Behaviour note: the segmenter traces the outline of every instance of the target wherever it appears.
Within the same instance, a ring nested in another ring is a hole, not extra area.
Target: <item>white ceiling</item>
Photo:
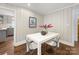
[[[55,11],[58,9],[59,9],[73,5],[75,3],[31,3],[31,6],[29,7],[28,8],[27,3],[9,3],[15,6],[17,6],[29,9],[33,11],[42,15],[45,15]]]

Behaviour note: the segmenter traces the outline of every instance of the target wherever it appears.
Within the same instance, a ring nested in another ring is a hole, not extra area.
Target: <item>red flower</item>
[[[51,23],[50,25],[49,23],[48,28],[52,28],[53,27]]]
[[[48,28],[52,28],[53,27],[52,24],[47,24],[49,25],[45,24],[46,25],[42,25],[39,27],[47,29]]]

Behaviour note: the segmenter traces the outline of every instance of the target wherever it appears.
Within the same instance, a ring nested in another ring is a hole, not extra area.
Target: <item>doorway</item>
[[[0,15],[2,17],[2,21],[0,21],[1,22],[0,25],[0,54],[6,54],[10,55],[14,54],[14,50],[13,52],[14,48],[13,46],[14,38],[14,28],[13,24],[14,20],[11,18],[14,16],[4,15]]]
[[[78,20],[78,24],[77,22],[78,26],[78,43],[79,41],[79,17]]]
[[[14,53],[14,44],[15,34],[15,30],[16,26],[14,25],[16,25],[15,20],[15,10],[12,10],[11,8],[11,10],[4,7],[5,8],[0,8],[0,12],[2,12],[0,15],[0,55],[13,55]]]

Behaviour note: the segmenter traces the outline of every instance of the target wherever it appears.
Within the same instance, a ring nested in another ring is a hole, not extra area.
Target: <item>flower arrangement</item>
[[[52,24],[47,24],[49,25],[45,24],[40,26],[40,27],[45,29],[42,31],[41,32],[42,35],[46,35],[48,31],[47,30],[48,28],[52,28],[53,27]]]
[[[46,23],[45,25],[41,25],[40,27],[45,29],[50,28],[54,27],[51,25],[53,24],[49,24],[47,25]]]

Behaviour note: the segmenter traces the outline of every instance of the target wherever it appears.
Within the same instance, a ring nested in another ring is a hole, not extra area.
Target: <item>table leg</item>
[[[59,41],[57,46],[58,48],[59,46]]]
[[[27,48],[26,46],[27,53],[29,51],[28,44],[26,42]]]
[[[38,49],[37,52],[38,50],[38,55],[41,55],[41,44],[38,44]]]
[[[28,53],[29,49],[29,43],[30,42],[26,41],[26,50]]]

